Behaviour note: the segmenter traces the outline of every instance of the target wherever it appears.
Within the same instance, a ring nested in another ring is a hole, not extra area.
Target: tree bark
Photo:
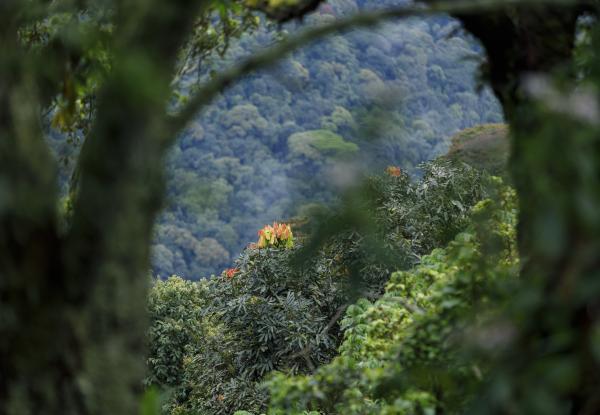
[[[0,5],[0,146],[0,414],[133,414],[138,412],[144,372],[145,308],[149,267],[149,248],[154,220],[161,206],[164,183],[162,175],[165,152],[174,137],[166,111],[170,97],[170,83],[178,50],[189,33],[194,19],[207,2],[186,0],[141,2],[123,2],[118,14],[114,67],[100,94],[97,118],[81,152],[80,183],[70,228],[66,233],[58,227],[58,195],[54,162],[44,141],[40,116],[41,102],[36,82],[40,69],[20,44],[17,36],[18,16],[29,3],[7,1]]]
[[[510,168],[519,199],[518,241],[522,268],[523,290],[539,296],[538,301],[519,310],[519,334],[515,353],[503,362],[517,379],[531,369],[532,362],[550,365],[553,357],[570,356],[576,360],[576,380],[564,390],[555,391],[572,414],[592,414],[600,412],[600,399],[596,396],[600,386],[598,361],[592,358],[592,328],[597,324],[600,307],[597,290],[582,293],[600,273],[600,229],[597,209],[600,172],[600,146],[592,128],[563,115],[549,113],[525,93],[526,76],[532,74],[553,75],[558,74],[573,81],[573,58],[577,20],[585,9],[579,7],[539,6],[523,6],[483,15],[457,15],[464,27],[481,41],[487,53],[490,84],[501,103],[511,130],[511,151]],[[569,341],[558,350],[549,353],[549,343],[560,332],[570,335]],[[508,411],[508,405],[497,412]],[[525,381],[519,386],[526,389]],[[572,136],[564,136],[567,130]]]

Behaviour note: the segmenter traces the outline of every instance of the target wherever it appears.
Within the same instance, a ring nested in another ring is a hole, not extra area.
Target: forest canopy
[[[595,414],[600,412],[600,264],[600,194],[598,4],[595,0],[476,1],[412,3],[308,0],[278,1],[108,0],[101,2],[10,0],[0,3],[0,287],[0,414],[361,414]],[[182,270],[197,282],[178,277],[158,278]]]
[[[324,39],[295,53],[272,69],[248,76],[229,89],[180,135],[168,163],[168,204],[159,221],[154,244],[154,273],[164,278],[174,274],[195,280],[219,273],[255,238],[256,229],[274,220],[286,220],[303,213],[302,205],[333,202],[337,189],[330,169],[343,152],[360,147],[360,158],[352,157],[367,171],[378,171],[389,165],[396,165],[414,173],[418,164],[445,152],[454,133],[477,124],[503,121],[500,106],[488,88],[477,92],[476,76],[478,63],[483,57],[477,41],[461,30],[458,21],[446,17],[413,20],[401,25],[386,25],[375,31],[356,30]],[[307,26],[313,26],[357,12],[402,3],[341,1],[333,0],[307,17],[302,24],[292,21],[278,30],[265,23],[232,42],[224,58],[215,56],[187,76],[186,84],[224,64],[231,63],[268,45],[278,36],[292,34]]]

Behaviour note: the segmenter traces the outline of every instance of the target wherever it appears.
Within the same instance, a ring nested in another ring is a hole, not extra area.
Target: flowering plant
[[[393,177],[399,177],[402,175],[402,171],[400,167],[394,166],[388,166],[386,169],[386,174]]]
[[[275,222],[271,225],[267,225],[258,232],[259,239],[256,245],[257,248],[276,247],[292,248],[294,244],[293,236],[291,228],[288,224],[284,224]]]
[[[236,274],[240,271],[239,268],[229,268],[223,271],[225,275],[228,279],[232,279],[235,275]]]

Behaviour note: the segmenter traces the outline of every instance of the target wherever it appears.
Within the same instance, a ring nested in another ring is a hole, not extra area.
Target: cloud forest
[[[0,7],[0,415],[489,415],[594,415],[600,413],[600,180],[600,4],[595,0],[372,0],[3,0]]]

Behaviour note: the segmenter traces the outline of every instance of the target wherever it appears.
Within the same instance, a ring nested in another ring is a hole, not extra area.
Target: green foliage
[[[340,106],[336,106],[334,110],[330,116],[326,116],[321,118],[321,126],[325,129],[329,129],[334,132],[338,132],[342,134],[342,135],[347,134],[352,135],[356,132],[357,126],[356,122],[352,114],[345,108]]]
[[[508,127],[504,124],[487,124],[470,128],[460,132],[451,138],[451,146],[448,152],[447,157],[454,160],[460,160],[478,169],[486,171],[491,174],[498,175],[507,176],[507,167],[509,151]]]
[[[295,134],[289,136],[288,143],[291,157],[305,157],[311,160],[318,161],[328,157],[336,159],[342,159],[350,157],[358,151],[358,145],[346,141],[339,135],[327,130],[314,130]]]
[[[182,393],[176,395],[172,413],[188,412],[214,414],[225,414],[241,408],[256,410],[264,407],[266,395],[257,382],[267,373],[278,370],[294,373],[306,373],[331,359],[339,343],[339,331],[335,320],[330,320],[345,300],[338,279],[343,277],[336,272],[339,266],[324,258],[319,258],[305,268],[299,269],[289,264],[298,248],[247,248],[236,262],[237,268],[209,280],[207,284],[207,303],[202,315],[211,321],[211,332],[200,347],[189,353],[183,372]]]
[[[236,334],[236,338],[225,347],[235,349],[240,376],[250,379],[256,379],[277,368],[294,373],[307,371],[313,365],[319,365],[331,357],[336,345],[334,334],[325,329],[331,317],[342,303],[343,297],[336,280],[335,270],[324,257],[304,269],[297,270],[289,264],[295,250],[290,249],[264,248],[260,249],[247,249],[237,262],[239,273],[226,281],[219,277],[211,280],[211,304],[207,310],[218,315],[218,319],[230,330]]]
[[[385,233],[395,238],[401,238],[407,241],[415,255],[419,256],[428,253],[434,248],[444,246],[468,224],[471,207],[480,200],[486,197],[488,184],[485,175],[464,163],[448,161],[442,158],[422,165],[422,179],[413,183],[405,172],[397,176],[389,174],[375,179],[375,183],[380,189],[380,207],[377,213],[380,221],[385,227]]]
[[[302,238],[294,244],[253,244],[245,249],[232,268],[202,283],[186,283],[185,288],[198,284],[197,296],[202,304],[202,311],[185,303],[183,297],[163,294],[165,287],[178,287],[177,292],[183,294],[180,279],[171,279],[166,283],[158,283],[153,290],[153,298],[173,300],[163,306],[173,310],[190,309],[189,323],[200,338],[193,337],[183,346],[177,331],[157,331],[156,327],[170,327],[170,317],[163,322],[160,317],[153,323],[154,342],[183,352],[183,358],[177,353],[177,360],[162,364],[173,369],[175,382],[162,382],[163,386],[173,386],[172,398],[165,408],[168,413],[228,414],[240,408],[257,412],[265,411],[268,395],[261,383],[267,374],[277,371],[289,375],[308,375],[335,358],[344,335],[347,339],[341,349],[356,358],[367,352],[353,346],[348,333],[356,332],[348,321],[339,322],[348,305],[348,316],[370,303],[365,299],[352,306],[357,293],[352,274],[359,273],[361,280],[359,295],[374,301],[380,297],[393,269],[409,269],[418,261],[423,250],[444,245],[467,226],[471,208],[490,191],[485,176],[466,165],[439,160],[424,166],[423,179],[413,182],[405,173],[394,176],[386,175],[369,179],[367,186],[374,189],[376,213],[374,233],[346,232],[330,236],[316,252],[299,265],[298,254],[304,253]],[[395,337],[390,334],[405,317],[404,313],[372,328],[386,331],[375,343],[387,350],[386,339]],[[266,241],[269,235],[287,237],[288,228],[280,223],[262,230],[259,236]],[[374,240],[382,241],[390,255],[396,257],[390,263],[371,246]],[[160,366],[150,366],[153,379],[162,376],[155,373]],[[426,282],[415,277],[415,287]]]
[[[454,413],[461,412],[471,397],[472,385],[480,383],[488,367],[485,360],[464,360],[465,350],[500,347],[510,333],[502,333],[502,322],[495,319],[499,299],[507,297],[511,292],[505,288],[515,279],[518,269],[515,236],[516,212],[514,191],[498,184],[496,199],[483,200],[472,209],[472,225],[445,248],[436,250],[422,259],[421,264],[411,270],[393,274],[382,298],[373,303],[362,299],[349,308],[342,322],[344,341],[340,347],[340,356],[311,375],[290,377],[285,374],[274,374],[267,383],[271,393],[269,414],[302,414],[310,410],[328,414],[427,414],[439,411]]]
[[[187,202],[168,210],[159,229],[182,246],[172,252],[166,244],[158,244],[164,262],[198,255],[216,267],[237,241],[236,232],[253,213],[281,214],[289,210],[285,203],[271,203],[285,192],[285,178],[300,182],[323,166],[295,175],[281,164],[291,156],[285,140],[302,130],[318,134],[306,147],[329,156],[369,149],[359,131],[371,124],[383,131],[380,151],[366,154],[402,165],[388,169],[390,180],[363,186],[381,196],[373,201],[344,195],[343,212],[327,216],[338,231],[353,218],[351,230],[323,235],[300,268],[291,257],[301,248],[290,237],[245,250],[236,265],[221,276],[195,285],[176,278],[155,285],[150,298],[150,389],[141,397],[142,350],[150,236],[164,195],[161,168],[174,133],[224,88],[265,60],[250,61],[207,85],[181,113],[196,78],[212,78],[211,70],[194,63],[215,51],[224,59],[236,60],[248,45],[243,38],[230,56],[224,56],[230,39],[258,23],[256,17],[236,1],[145,1],[94,4],[83,2],[3,2],[0,15],[0,180],[2,195],[0,214],[0,414],[156,413],[165,389],[173,389],[163,409],[173,413],[230,413],[242,406],[253,411],[267,409],[272,413],[475,413],[591,414],[600,412],[600,319],[599,248],[600,154],[598,97],[600,28],[596,19],[597,3],[562,2],[536,7],[496,7],[492,13],[454,8],[469,30],[481,39],[488,58],[487,75],[512,126],[511,170],[519,198],[519,265],[515,249],[515,193],[492,179],[491,186],[480,186],[477,170],[433,163],[416,185],[401,173],[445,146],[444,136],[464,127],[498,118],[493,101],[471,94],[461,57],[478,49],[457,36],[444,15],[427,24],[415,20],[391,37],[354,33],[330,38],[321,54],[317,46],[280,71],[298,92],[249,76],[250,87],[237,86],[205,112],[206,129],[194,127],[171,157],[184,157],[171,172]],[[86,138],[66,206],[60,212],[55,167],[43,136],[51,127],[69,135],[68,142]],[[316,8],[319,1],[250,1],[283,21]],[[477,140],[469,133],[457,139],[455,151],[471,150],[472,163],[499,165],[478,152],[489,137]],[[365,0],[342,0],[317,11],[316,21],[334,21],[344,9],[364,6]],[[348,107],[358,128],[338,129],[335,110]],[[402,95],[409,118],[385,108],[394,96]],[[573,59],[577,20],[591,23]],[[302,200],[329,200],[326,185],[317,196],[306,181]],[[216,197],[204,198],[195,181],[214,191]],[[352,306],[348,286],[365,297]],[[220,147],[219,130],[229,133],[230,145]],[[251,47],[271,41],[262,30]],[[373,220],[360,215],[366,206],[379,214]],[[199,217],[199,208],[214,208],[212,218]],[[418,6],[395,13],[427,13]],[[269,375],[270,398],[260,383]],[[253,194],[268,182],[270,194]],[[533,72],[558,78],[524,77]],[[247,139],[264,131],[261,141]],[[369,111],[356,110],[367,100]],[[306,86],[316,80],[318,92]],[[455,237],[444,249],[434,248]]]
[[[148,333],[149,352],[147,362],[149,374],[145,381],[146,384],[164,387],[171,387],[180,384],[183,365],[183,361],[187,351],[196,347],[204,341],[205,335],[205,328],[200,316],[203,308],[206,304],[206,289],[203,285],[184,280],[179,277],[174,276],[164,281],[154,281],[148,300],[148,310],[150,321],[150,326]]]
[[[169,227],[159,227],[155,233],[153,272],[164,278],[174,272],[189,279],[200,279],[217,273],[241,252],[263,224],[294,217],[303,205],[318,203],[328,204],[336,200],[334,175],[330,171],[338,161],[351,161],[366,167],[369,172],[379,171],[389,164],[396,165],[414,175],[419,164],[445,152],[451,136],[460,130],[477,124],[503,121],[498,105],[488,89],[478,95],[473,78],[480,50],[475,43],[456,30],[457,23],[451,19],[417,19],[398,25],[387,25],[375,31],[357,30],[322,40],[294,54],[271,70],[253,74],[230,88],[183,131],[168,161],[168,202],[159,223],[188,230],[195,239],[214,238],[227,253],[217,262],[213,256],[200,256],[179,245],[166,232]],[[397,1],[332,0],[304,19],[304,23],[288,23],[275,30],[265,23],[239,39],[233,37],[224,56],[213,53],[198,67],[193,56],[187,60],[188,71],[179,78],[178,90],[184,98],[193,91],[194,82],[266,47],[281,37],[290,36],[303,27],[322,23],[364,9],[397,5]]]
[[[362,293],[367,297],[350,306],[337,329],[343,338],[338,357],[316,369],[293,370],[272,366],[277,373],[267,374],[271,414],[366,414],[515,413],[549,414],[597,413],[598,357],[597,269],[598,221],[594,208],[598,190],[598,156],[596,94],[598,67],[592,46],[598,39],[598,32],[590,29],[583,38],[575,70],[579,78],[576,84],[567,79],[554,83],[548,78],[535,78],[528,86],[528,106],[507,107],[512,118],[514,180],[520,192],[520,245],[523,262],[519,265],[515,239],[516,193],[492,179],[492,186],[474,180],[484,171],[504,174],[508,150],[505,125],[483,125],[455,135],[448,157],[426,167],[421,181],[413,184],[398,166],[389,168],[387,177],[372,179],[370,186],[382,194],[376,205],[377,220],[363,222],[374,226],[373,236],[353,231],[321,245],[320,255],[340,262],[340,267],[361,271],[366,281],[372,276],[386,282],[389,263],[376,262],[377,256],[365,249],[378,238],[393,249],[397,261],[406,255],[418,264],[412,270],[393,273],[380,299],[375,288]],[[377,72],[365,69],[359,72],[364,95],[381,88],[385,82]],[[258,404],[249,400],[246,409],[262,412],[267,394],[258,389],[262,375],[234,392],[257,392],[263,400]],[[421,116],[409,124],[426,139],[436,141],[432,127]],[[448,109],[458,119],[476,119],[478,115],[456,101]],[[426,73],[429,80],[447,80],[443,68],[434,67]],[[330,118],[321,117],[322,128],[339,132]],[[341,72],[339,65],[323,65],[323,74]],[[416,51],[416,62],[426,61],[424,54]],[[482,195],[491,197],[472,206]],[[267,346],[254,343],[248,350]],[[469,163],[472,168],[451,162]],[[236,325],[228,321],[222,328]]]

